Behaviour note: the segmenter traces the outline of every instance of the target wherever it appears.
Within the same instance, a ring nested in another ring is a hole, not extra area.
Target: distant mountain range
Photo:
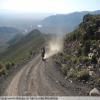
[[[96,10],[98,11],[89,12],[89,11],[76,12],[68,14],[60,14],[54,15],[47,17],[43,20],[42,20],[38,26],[42,26],[38,28],[40,29],[40,30],[46,33],[59,33],[57,34],[61,33],[65,33],[73,31],[77,26],[78,28],[79,23],[82,22],[83,16],[89,13],[90,14],[100,14],[100,10]]]
[[[16,32],[17,34],[18,30],[18,29],[11,27],[0,27],[0,33],[15,33]]]
[[[10,21],[6,21],[10,18],[7,19],[6,17],[5,20],[1,18],[0,19],[1,19],[0,26],[1,26],[0,29],[0,44],[7,42],[13,38],[14,38],[14,36],[19,38],[21,36],[17,34],[20,34],[24,32],[21,29],[21,28],[24,29],[21,27],[24,27],[25,32],[28,33],[30,32],[28,31],[30,31],[37,28],[38,29],[42,32],[45,33],[53,33],[60,34],[69,32],[73,31],[77,26],[78,28],[78,25],[81,21],[82,23],[83,16],[89,13],[92,14],[100,14],[100,10],[96,10],[98,11],[88,12],[90,11],[76,12],[68,14],[59,14],[50,16],[45,18],[41,21],[39,21],[35,23],[32,19],[27,19],[27,21],[24,19],[20,19],[20,21],[16,19],[16,21],[13,17],[12,19],[12,22],[11,21],[10,19]],[[18,24],[17,26],[19,26],[17,30],[17,28],[13,28],[16,26],[17,25],[14,24]],[[5,23],[7,24],[4,28],[3,25]],[[13,24],[11,25],[11,27],[7,27],[10,26],[10,23],[12,23],[13,22]],[[28,27],[27,28],[25,27],[24,26],[24,25]],[[15,26],[12,26],[13,25],[15,25]],[[24,20],[26,21],[23,21]],[[19,29],[20,28],[20,31]]]
[[[27,32],[25,31],[29,32],[31,30],[35,29],[37,24],[46,17],[52,15],[51,13],[23,13],[25,12],[21,13],[11,12],[0,10],[0,26],[8,26],[17,28],[24,32],[24,31]]]
[[[4,43],[8,41],[13,38],[16,34],[20,33],[21,32],[17,29],[12,27],[0,27],[0,44]]]

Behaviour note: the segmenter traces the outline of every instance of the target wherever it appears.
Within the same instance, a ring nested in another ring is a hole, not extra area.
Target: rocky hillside
[[[89,85],[89,88],[93,88],[95,87],[99,89],[100,89],[100,15],[91,15],[87,14],[89,15],[85,15],[82,22],[76,30],[71,33],[67,34],[65,40],[64,44],[64,48],[63,53],[61,53],[58,55],[57,56],[56,61],[59,65],[60,63],[61,69],[62,71],[65,76],[65,79],[72,79],[70,80],[79,82],[77,81],[84,83],[84,85]]]

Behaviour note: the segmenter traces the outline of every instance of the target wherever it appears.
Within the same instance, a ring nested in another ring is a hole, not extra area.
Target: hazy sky
[[[100,10],[100,0],[0,0],[0,11],[16,12],[17,13],[56,13],[54,14],[59,13],[68,13],[76,11],[87,11]]]

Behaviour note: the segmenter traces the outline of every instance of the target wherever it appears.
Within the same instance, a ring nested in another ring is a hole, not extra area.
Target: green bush
[[[11,66],[11,64],[9,63],[6,64],[6,69],[9,70]]]
[[[71,60],[71,56],[69,55],[65,55],[67,54],[63,55],[63,58],[61,58],[65,61],[64,62]]]
[[[9,61],[8,64],[7,62],[5,66],[7,70],[8,70],[16,64],[13,62],[10,63]]]
[[[72,57],[71,60],[73,64],[79,63],[78,62],[78,61],[77,57]]]
[[[72,68],[68,71],[67,76],[69,78],[76,78],[77,74],[77,70],[76,70]]]
[[[91,42],[90,41],[86,41],[84,44],[83,49],[83,54],[87,56],[90,50]]]
[[[77,79],[79,80],[83,80],[88,81],[90,76],[89,77],[89,72],[85,69],[80,71],[77,73]]]
[[[79,40],[82,36],[81,32],[80,31],[76,29],[74,32],[70,33],[70,35],[66,38],[71,41],[75,40]]]
[[[14,66],[16,64],[13,62],[12,61],[11,66]]]
[[[89,58],[86,56],[80,56],[79,58],[79,62],[83,63],[87,63],[90,62]]]
[[[29,54],[32,55],[33,55],[33,51],[30,51]]]
[[[2,69],[4,67],[1,63],[0,65],[0,69]]]
[[[1,70],[0,71],[0,76],[5,74],[5,70],[3,69]]]
[[[81,56],[82,54],[82,48],[80,48],[82,47],[78,48],[78,56]]]
[[[65,76],[66,75],[67,75],[68,68],[66,64],[62,64],[61,70]]]
[[[91,60],[91,63],[96,64],[97,64],[97,57],[94,55]]]
[[[100,77],[99,77],[95,79],[96,85],[100,87]]]
[[[6,74],[6,70],[4,65],[0,64],[0,76]]]

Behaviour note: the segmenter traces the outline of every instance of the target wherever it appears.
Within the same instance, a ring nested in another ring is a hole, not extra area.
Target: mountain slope
[[[43,26],[39,29],[41,30],[43,30],[41,31],[48,33],[46,32],[51,33],[64,33],[69,32],[75,29],[79,24],[82,20],[84,15],[89,14],[87,13],[94,14],[100,14],[100,10],[99,10],[92,12],[86,11],[80,12],[76,12],[69,14],[59,14],[50,16],[44,19],[44,20],[39,24]]]
[[[34,54],[39,51],[40,47],[43,45],[44,41],[44,36],[41,32],[37,30],[34,30],[32,31],[28,34],[22,38],[20,38],[22,39],[16,42],[14,43],[16,44],[11,44],[8,48],[4,53],[0,55],[0,60],[3,64],[7,64],[8,62],[13,63],[11,62],[16,63],[18,63],[24,60],[25,59],[26,59],[32,55],[33,54]]]
[[[64,74],[66,77],[66,79],[71,79],[73,81],[77,81],[81,82],[85,85],[88,85],[91,89],[95,87],[99,89],[100,89],[100,15],[89,15],[89,14],[84,16],[83,21],[76,30],[71,33],[67,34],[65,40],[64,44],[64,48],[63,53],[59,54],[56,59],[59,64],[61,65],[61,69]]]

